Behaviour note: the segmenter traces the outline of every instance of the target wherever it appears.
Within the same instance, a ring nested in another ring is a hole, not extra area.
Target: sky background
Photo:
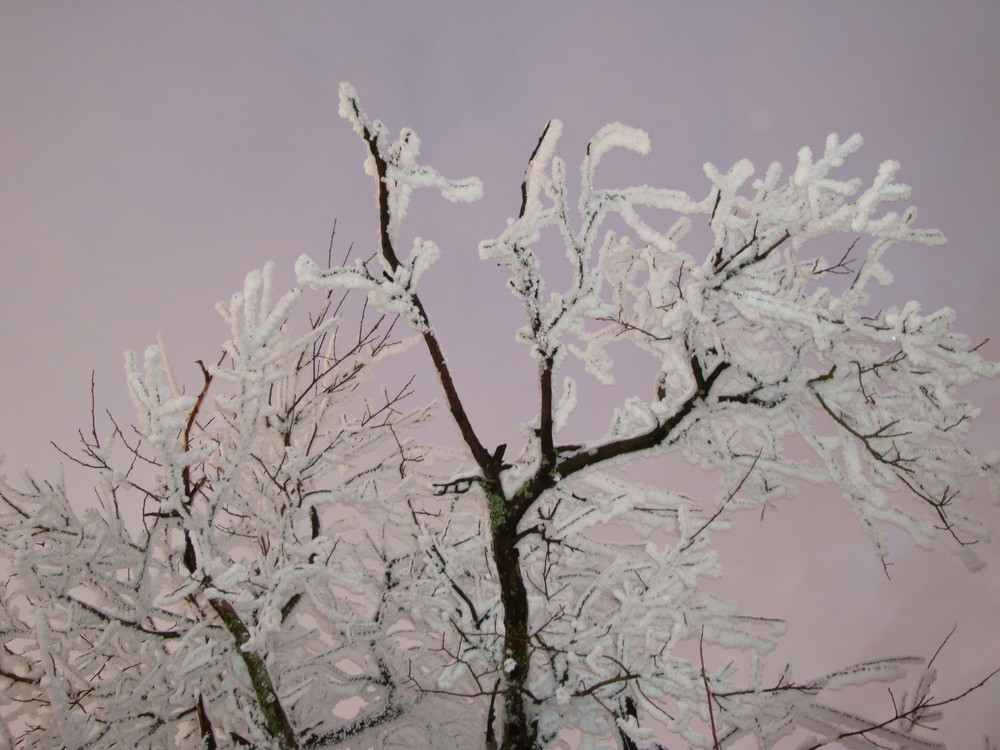
[[[451,177],[480,176],[486,198],[471,206],[449,204],[428,191],[415,197],[405,232],[436,240],[444,256],[426,279],[424,297],[486,445],[516,441],[517,422],[533,416],[533,365],[512,337],[522,318],[498,268],[478,262],[477,243],[498,234],[518,208],[521,173],[546,121],[557,116],[567,125],[560,150],[574,176],[588,137],[615,119],[650,132],[652,155],[609,157],[606,178],[706,194],[705,160],[725,169],[747,156],[762,170],[773,159],[791,166],[802,144],[820,152],[827,133],[862,133],[866,144],[840,174],[869,179],[884,158],[900,160],[923,226],[941,229],[951,241],[943,248],[899,247],[888,262],[898,281],[880,300],[888,305],[919,298],[926,309],[956,308],[959,328],[976,340],[998,335],[983,351],[1000,360],[996,287],[1000,277],[996,198],[1000,191],[996,134],[1000,128],[1000,2],[501,2],[143,3],[7,2],[0,7],[0,446],[8,476],[25,469],[52,477],[61,460],[47,442],[72,446],[76,430],[89,424],[90,371],[96,372],[98,403],[124,418],[131,413],[122,372],[122,352],[146,348],[162,331],[180,380],[197,385],[196,358],[215,359],[227,332],[212,307],[242,287],[244,273],[274,259],[282,285],[293,285],[293,262],[303,252],[323,258],[335,218],[341,251],[352,242],[367,256],[377,239],[374,188],[362,171],[363,146],[337,114],[337,83],[352,81],[368,113],[397,129],[412,126],[423,140],[423,160]],[[959,628],[938,662],[944,675],[935,694],[943,698],[972,685],[1000,662],[1000,546],[982,552],[993,566],[973,577],[944,548],[928,555],[894,534],[891,582],[847,508],[828,492],[809,491],[765,520],[738,518],[737,531],[719,538],[728,577],[722,589],[747,613],[788,618],[792,626],[777,658],[795,658],[802,676],[882,655],[931,654],[955,623]],[[993,684],[953,707],[939,734],[956,748],[977,747],[984,731],[1000,742],[1000,684]],[[974,435],[980,451],[1000,449],[1000,388],[994,382],[969,394],[987,410]],[[425,370],[417,380],[422,401],[437,397],[436,385]],[[978,496],[975,509],[1000,528],[1000,514]]]

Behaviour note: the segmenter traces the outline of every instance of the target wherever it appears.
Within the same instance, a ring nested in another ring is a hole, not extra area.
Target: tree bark
[[[525,700],[530,658],[529,639],[529,613],[527,593],[522,574],[517,546],[517,522],[515,518],[494,519],[493,532],[493,558],[496,565],[504,616],[503,668],[504,672],[503,713],[499,747],[505,750],[532,750],[537,747],[537,724],[532,718]]]
[[[222,599],[216,598],[208,600],[236,642],[236,651],[242,659],[248,671],[259,709],[264,720],[268,732],[278,743],[280,750],[298,750],[299,746],[295,732],[278,697],[263,657],[255,652],[243,650],[242,646],[248,641],[250,636],[248,630],[230,603]]]

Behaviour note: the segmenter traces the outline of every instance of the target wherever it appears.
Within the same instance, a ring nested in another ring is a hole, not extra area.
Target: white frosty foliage
[[[553,428],[556,433],[560,432],[564,427],[569,417],[576,408],[578,399],[576,382],[571,378],[567,376],[564,380],[563,391],[554,411],[553,418],[554,425]]]
[[[971,569],[979,565],[970,543],[987,538],[987,530],[953,505],[957,489],[971,477],[997,484],[997,459],[981,460],[963,447],[969,422],[978,413],[956,393],[961,386],[998,374],[952,326],[951,310],[922,313],[918,304],[881,310],[872,305],[871,288],[893,282],[883,257],[897,243],[941,244],[939,231],[914,229],[915,208],[888,212],[885,205],[909,198],[909,187],[896,182],[900,164],[885,161],[869,184],[835,174],[862,145],[860,136],[828,138],[820,157],[804,147],[788,180],[777,162],[758,177],[747,159],[726,170],[705,164],[709,193],[698,200],[681,191],[642,186],[609,188],[598,185],[597,168],[618,147],[644,155],[651,147],[647,133],[614,122],[590,141],[581,166],[581,192],[573,211],[564,163],[555,153],[564,125],[555,119],[547,125],[524,173],[521,209],[498,237],[480,243],[479,254],[510,269],[509,289],[524,307],[525,324],[516,334],[538,365],[544,409],[520,430],[528,441],[498,477],[507,504],[537,485],[546,487],[524,512],[519,549],[530,609],[528,632],[537,634],[525,684],[535,702],[539,736],[554,739],[567,723],[583,732],[580,747],[654,746],[647,722],[697,747],[710,747],[703,667],[679,656],[684,641],[764,655],[784,625],[739,616],[731,606],[705,594],[700,581],[722,574],[708,537],[730,523],[723,513],[769,505],[789,497],[801,481],[837,485],[882,555],[886,525],[896,525],[925,547],[943,530]],[[474,470],[440,485],[458,494],[446,508],[421,510],[421,545],[433,557],[436,582],[411,582],[427,598],[416,610],[428,625],[456,635],[443,641],[445,659],[437,682],[453,694],[477,695],[519,669],[499,653],[499,581],[475,571],[490,553],[474,491],[487,480]],[[816,692],[899,675],[900,660],[859,666],[788,689],[768,690],[758,668],[740,684],[735,660],[707,676],[719,700],[715,717],[727,742],[749,734],[765,749],[805,726],[830,739],[854,723],[810,697]],[[564,376],[561,396],[552,392],[556,373],[572,353],[600,384],[614,384],[612,347],[628,342],[651,358],[658,373],[647,397],[622,402],[603,438],[563,448],[547,441],[566,427],[581,400],[578,383]],[[361,268],[319,274],[308,259],[299,260],[300,281],[316,287],[363,287],[380,308],[400,312],[425,334],[430,325],[394,284],[409,284],[411,261],[391,262],[406,199],[391,196],[381,204],[392,251],[381,255],[389,281],[377,280]],[[601,466],[672,451],[720,477],[721,493],[707,504],[601,473]],[[389,146],[383,125],[367,120],[350,88],[344,88],[341,110],[385,165],[402,158],[401,146]],[[543,246],[554,234],[571,269],[567,288],[549,292],[541,275]],[[681,246],[699,222],[707,225],[713,243],[700,258]],[[904,747],[926,747],[896,724],[874,734]],[[603,228],[612,213],[630,230],[620,235]],[[614,541],[608,529],[629,529],[631,542]],[[486,497],[494,527],[505,511]],[[829,247],[832,236],[844,241],[830,256],[812,247]],[[377,177],[379,160],[369,157],[368,170]]]
[[[995,469],[963,450],[965,427],[976,411],[951,394],[955,388],[997,373],[996,365],[981,360],[968,340],[950,330],[953,315],[948,309],[922,316],[915,302],[900,310],[872,310],[868,286],[892,282],[881,261],[886,250],[897,241],[939,245],[940,233],[910,228],[916,211],[877,213],[884,203],[909,197],[909,187],[894,183],[900,165],[886,161],[867,190],[859,180],[839,181],[830,176],[862,143],[857,135],[842,143],[832,135],[820,160],[803,148],[792,180],[782,185],[777,164],[745,191],[754,167],[744,159],[725,173],[708,164],[704,170],[713,186],[707,198],[693,202],[684,193],[647,188],[597,189],[593,183],[596,163],[614,145],[642,152],[649,147],[643,135],[616,125],[602,130],[587,149],[578,221],[571,225],[563,167],[546,140],[528,171],[528,196],[548,195],[550,205],[535,197],[498,240],[481,245],[483,257],[503,258],[512,271],[511,289],[523,302],[529,325],[518,334],[540,360],[567,349],[584,359],[588,371],[602,383],[613,383],[609,346],[627,339],[654,358],[662,372],[655,401],[625,405],[607,437],[640,432],[690,399],[711,369],[722,364],[727,370],[705,408],[730,415],[724,420],[692,419],[676,447],[719,469],[762,452],[757,465],[778,483],[780,475],[839,483],[881,550],[880,522],[901,526],[921,545],[929,544],[949,493],[968,474],[990,475]],[[548,226],[557,226],[573,267],[572,289],[543,301],[533,247]],[[806,241],[846,232],[850,244],[870,237],[868,252],[835,260],[805,256]],[[695,215],[707,215],[716,244],[702,264],[677,247]],[[892,505],[886,492],[906,487],[934,511],[924,518]],[[952,512],[944,525],[962,543],[985,538],[983,529]],[[636,231],[635,239],[607,234],[598,244],[598,226],[614,210]],[[662,208],[676,215],[663,235],[637,217],[637,206]],[[793,435],[815,448],[819,462],[810,467],[783,457]],[[819,437],[814,417],[817,406],[829,414],[832,443]],[[824,283],[842,273],[854,279],[839,295]],[[552,164],[547,179],[537,174],[542,159]],[[560,426],[569,417],[564,404],[557,412]]]
[[[300,291],[273,298],[270,266],[248,276],[243,290],[218,309],[231,329],[221,362],[204,368],[204,388],[181,392],[160,345],[125,363],[141,444],[119,431],[84,438],[84,462],[99,474],[100,508],[82,513],[70,504],[64,483],[0,484],[3,547],[12,575],[0,601],[3,741],[25,747],[190,747],[213,738],[256,747],[443,747],[567,748],[566,728],[576,730],[580,749],[691,746],[938,748],[922,731],[936,717],[928,666],[891,717],[860,718],[826,704],[837,691],[870,682],[898,680],[917,659],[882,659],[802,680],[786,666],[775,680],[764,667],[785,623],[744,615],[705,587],[724,572],[710,541],[745,509],[759,511],[791,497],[802,482],[837,486],[881,555],[888,525],[898,527],[924,548],[943,535],[971,569],[981,565],[971,546],[990,534],[956,502],[971,479],[1000,489],[999,455],[977,458],[964,445],[975,410],[959,389],[1000,371],[954,330],[952,310],[925,311],[916,302],[881,310],[871,294],[893,280],[883,261],[896,243],[941,244],[940,232],[915,229],[916,209],[885,210],[910,196],[895,162],[885,161],[869,183],[836,174],[863,142],[831,135],[818,158],[804,147],[789,178],[776,163],[760,175],[746,159],[725,170],[706,163],[706,197],[648,186],[602,187],[597,168],[620,147],[642,155],[651,149],[647,133],[615,122],[598,131],[583,156],[579,199],[571,201],[565,163],[555,154],[563,123],[548,123],[525,170],[520,211],[478,253],[510,269],[509,290],[524,306],[525,324],[515,333],[538,367],[539,411],[520,430],[522,446],[482,446],[417,292],[422,277],[441,256],[436,244],[418,237],[403,258],[399,230],[414,188],[433,187],[449,200],[477,200],[478,180],[450,180],[418,162],[420,140],[407,128],[391,143],[386,126],[364,114],[353,88],[344,84],[339,109],[364,142],[380,211],[378,271],[362,263],[326,270],[304,255],[296,263],[299,284],[326,291],[327,307],[298,338],[289,333]],[[401,409],[409,387],[375,389],[375,366],[421,343],[427,345],[464,450],[425,449],[405,434],[429,413]],[[599,384],[614,384],[614,356],[626,344],[653,364],[648,392],[621,400],[603,434],[572,445],[557,442],[591,387],[559,372],[572,354]],[[633,480],[628,462],[666,454],[719,477],[715,496],[699,497]],[[404,317],[416,335],[393,343],[379,320],[349,332],[329,311],[339,291],[359,290],[381,313]],[[565,288],[548,291],[540,270],[551,243],[570,266]],[[452,475],[430,484],[426,475],[433,461],[446,462]],[[697,253],[687,247],[699,234],[710,244]],[[115,469],[116,449],[130,460]]]
[[[388,244],[397,245],[399,225],[406,213],[413,189],[436,188],[447,199],[454,202],[472,202],[482,198],[482,183],[477,179],[449,180],[432,168],[417,164],[421,141],[411,129],[403,129],[398,139],[390,144],[387,128],[379,121],[373,121],[363,112],[353,87],[345,83],[340,86],[340,116],[352,123],[356,132],[366,140],[370,151],[365,163],[366,172],[376,178],[381,200],[383,190],[387,210],[381,230],[383,252]],[[320,269],[308,256],[301,256],[296,265],[299,283],[318,289],[365,289],[378,309],[386,313],[403,315],[417,330],[427,330],[427,322],[415,302],[416,289],[421,276],[439,257],[439,249],[433,242],[415,238],[409,258],[399,259],[384,252],[380,256],[383,275],[374,275],[360,262],[353,268]]]
[[[8,701],[0,710],[9,745],[28,748],[68,747],[135,748],[194,747],[199,743],[199,702],[219,741],[240,737],[257,747],[275,747],[243,654],[261,654],[288,717],[303,731],[302,741],[354,736],[400,715],[416,698],[402,693],[406,650],[388,630],[398,624],[400,611],[389,595],[384,542],[375,543],[356,522],[357,513],[382,515],[411,481],[400,477],[402,456],[419,457],[420,449],[398,432],[425,419],[426,411],[403,412],[398,406],[407,390],[358,403],[356,395],[376,364],[415,342],[392,343],[379,324],[351,331],[324,311],[301,337],[292,334],[288,323],[300,295],[298,289],[272,300],[271,265],[248,275],[244,289],[218,308],[231,331],[222,362],[205,370],[205,393],[180,394],[158,347],[148,349],[142,362],[130,353],[126,359],[127,380],[137,411],[137,437],[115,431],[108,438],[86,437],[82,461],[98,471],[101,508],[82,512],[70,502],[65,485],[25,479],[24,489],[0,483],[4,565],[10,579],[0,602],[1,672]],[[367,699],[354,719],[340,719],[331,708],[361,692]],[[243,625],[240,636],[215,614],[228,606]],[[133,466],[113,467],[123,450]]]
[[[709,193],[698,201],[681,191],[649,187],[605,188],[597,184],[597,165],[616,148],[648,153],[648,135],[617,123],[601,129],[586,149],[575,216],[571,209],[565,165],[555,154],[563,123],[548,124],[524,175],[522,208],[498,238],[480,243],[480,256],[510,268],[509,289],[524,307],[526,323],[517,333],[549,381],[571,352],[600,383],[614,383],[611,346],[627,341],[652,358],[660,373],[648,399],[633,398],[621,404],[605,437],[555,456],[567,466],[677,422],[663,439],[635,455],[677,451],[695,465],[720,473],[723,489],[705,514],[691,500],[612,478],[595,470],[556,480],[535,506],[545,531],[525,535],[519,549],[530,591],[531,625],[541,647],[531,663],[530,694],[549,708],[537,710],[541,736],[555,736],[564,721],[606,739],[617,729],[639,747],[648,745],[649,734],[628,711],[626,696],[643,716],[698,747],[710,746],[696,724],[707,720],[699,666],[672,655],[677,645],[696,636],[715,647],[766,653],[782,625],[738,617],[728,605],[705,595],[699,581],[722,572],[708,544],[709,532],[726,528],[718,513],[770,504],[790,496],[798,482],[836,483],[882,554],[885,524],[898,526],[924,547],[943,529],[972,568],[977,564],[969,543],[987,538],[987,530],[953,506],[953,494],[970,476],[994,480],[997,462],[980,460],[964,448],[966,429],[976,411],[957,396],[955,389],[999,371],[951,328],[951,311],[922,314],[916,302],[899,309],[873,309],[870,287],[892,283],[882,258],[894,243],[941,244],[940,232],[914,229],[915,209],[884,211],[884,205],[909,198],[909,187],[896,182],[898,162],[884,162],[867,188],[861,179],[838,179],[834,173],[862,144],[860,136],[828,138],[820,158],[802,148],[790,180],[775,163],[759,178],[747,159],[724,171],[706,163]],[[798,726],[824,726],[828,737],[840,732],[828,709],[812,703],[805,693],[898,676],[901,662],[886,660],[810,682],[810,690],[764,691],[758,674],[751,689],[731,681],[732,664],[712,677],[715,691],[730,694],[717,718],[732,738],[749,733],[768,749]],[[444,551],[442,586],[477,592],[475,611],[495,611],[474,571],[476,516],[459,514],[457,503],[447,515],[450,530],[433,548]],[[530,440],[502,476],[506,494],[516,497],[544,460],[543,413],[521,430]],[[497,674],[497,655],[484,659],[491,646],[469,637],[470,621],[448,653],[480,683]],[[569,288],[549,293],[541,276],[543,239],[554,232],[562,242],[571,273]],[[552,402],[551,431],[563,430],[580,401],[576,382],[564,377],[562,395]],[[697,220],[708,223],[713,243],[703,261],[680,247]],[[833,258],[808,254],[817,240],[843,235],[845,244]],[[618,214],[633,234],[620,236],[601,228],[609,214]],[[601,528],[631,528],[635,543],[611,543]],[[924,747],[924,742],[899,735],[901,746]],[[803,445],[812,450],[812,459],[790,457]],[[456,611],[469,609],[459,596]],[[667,214],[657,222],[651,208]]]

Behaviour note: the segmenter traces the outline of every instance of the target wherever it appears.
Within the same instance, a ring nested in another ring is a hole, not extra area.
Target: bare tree
[[[148,350],[144,371],[131,361],[128,380],[139,412],[138,435],[83,436],[84,463],[101,475],[100,510],[79,512],[61,484],[1,485],[10,576],[3,598],[0,675],[8,684],[8,746],[149,747],[191,746],[317,747],[656,748],[677,740],[701,748],[755,746],[933,748],[924,729],[953,698],[933,698],[934,658],[917,673],[917,687],[884,717],[861,718],[829,706],[829,694],[852,685],[899,679],[916,659],[883,659],[804,680],[786,668],[770,682],[763,666],[783,623],[742,615],[703,586],[722,572],[709,540],[739,510],[760,510],[792,496],[801,482],[837,486],[883,557],[887,524],[903,529],[922,547],[943,534],[973,570],[986,529],[958,507],[959,489],[981,479],[996,487],[997,466],[970,453],[964,442],[976,410],[959,397],[959,388],[998,373],[953,326],[950,309],[924,314],[916,303],[880,310],[869,297],[874,286],[892,283],[882,257],[894,243],[941,244],[941,233],[913,228],[916,211],[884,212],[881,204],[909,198],[895,162],[885,162],[869,186],[830,176],[862,143],[830,136],[819,159],[804,148],[789,179],[775,163],[758,179],[747,160],[724,172],[706,164],[710,186],[704,199],[653,187],[604,188],[595,183],[598,164],[612,148],[648,151],[648,135],[616,123],[600,130],[586,148],[577,210],[571,208],[565,165],[554,153],[563,125],[549,122],[527,164],[518,212],[498,238],[480,243],[480,255],[510,269],[509,288],[526,312],[517,336],[537,366],[537,408],[512,448],[485,446],[470,418],[441,341],[418,294],[419,281],[440,255],[435,244],[418,238],[404,258],[399,230],[413,189],[431,186],[453,201],[478,199],[478,180],[451,180],[418,163],[419,139],[407,129],[393,142],[383,124],[365,115],[351,86],[343,85],[340,110],[364,142],[380,208],[377,261],[323,268],[305,255],[295,265],[301,285],[326,292],[326,306],[297,339],[287,324],[297,291],[271,304],[267,268],[222,310],[233,331],[222,362],[207,368],[197,397],[181,394],[159,349]],[[463,443],[458,452],[422,447],[409,434],[430,412],[401,410],[410,385],[363,398],[375,365],[397,351],[424,345]],[[652,364],[648,395],[623,400],[604,434],[569,442],[562,436],[582,398],[571,362],[601,384],[613,384],[613,348],[626,346]],[[624,469],[631,462],[671,456],[719,477],[719,493],[707,499],[636,481]],[[361,290],[373,309],[346,343],[329,305],[348,290]],[[550,293],[539,270],[547,243],[568,263],[568,285]],[[693,229],[709,242],[702,260],[680,248]],[[402,317],[415,336],[394,343],[385,322]],[[141,529],[129,528],[121,500],[142,504]],[[134,460],[125,470],[113,468],[115,444]],[[434,462],[450,462],[450,476],[431,476]]]

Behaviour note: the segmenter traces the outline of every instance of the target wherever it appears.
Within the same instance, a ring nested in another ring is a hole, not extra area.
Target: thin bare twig
[[[714,750],[719,750],[719,743],[714,716],[712,692],[708,682],[705,666],[703,650],[704,632],[704,626],[702,626],[699,639],[699,652],[701,667],[701,674],[705,690],[709,713],[710,725],[712,734]]]

